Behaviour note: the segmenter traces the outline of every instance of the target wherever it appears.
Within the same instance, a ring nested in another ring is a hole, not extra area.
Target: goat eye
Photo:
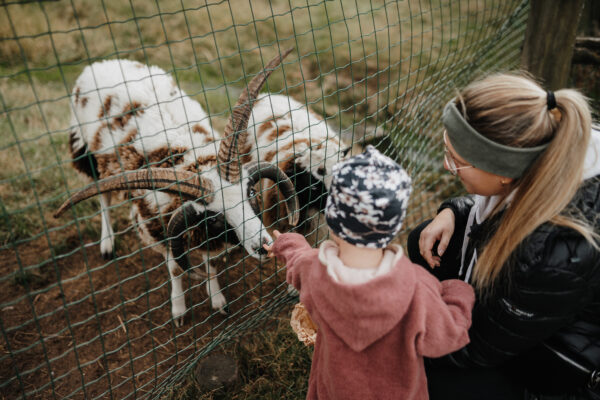
[[[251,188],[250,188],[248,192],[248,197],[250,198],[255,197],[257,193],[255,189]]]
[[[324,176],[325,174],[325,168],[323,167],[321,167],[317,169],[317,174],[321,176]]]

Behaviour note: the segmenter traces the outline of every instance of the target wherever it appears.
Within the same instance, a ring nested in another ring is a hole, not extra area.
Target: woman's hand
[[[439,213],[422,231],[419,240],[419,247],[421,255],[432,268],[439,266],[441,258],[445,251],[451,238],[455,228],[455,216],[451,209],[447,208]],[[437,255],[433,255],[433,247],[438,240],[439,244],[437,248]]]
[[[267,256],[269,257],[273,257],[274,255],[272,250],[273,244],[272,242],[271,244],[267,245],[268,244],[264,244],[263,247],[267,252]],[[274,230],[273,232],[273,236],[275,240],[282,234],[277,230]]]

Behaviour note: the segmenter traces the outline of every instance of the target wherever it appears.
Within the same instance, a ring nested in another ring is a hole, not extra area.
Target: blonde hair
[[[542,224],[548,222],[573,229],[578,232],[597,249],[598,236],[587,222],[567,207],[582,182],[584,159],[591,135],[591,112],[585,97],[575,90],[565,89],[554,92],[557,107],[548,111],[546,91],[532,79],[521,74],[496,74],[470,84],[461,91],[457,105],[471,125],[481,134],[499,143],[515,147],[529,147],[549,143],[546,150],[525,173],[522,177],[513,182],[514,196],[504,213],[497,230],[488,242],[478,260],[473,273],[474,285],[483,293],[490,292],[496,280],[513,251],[527,236]]]

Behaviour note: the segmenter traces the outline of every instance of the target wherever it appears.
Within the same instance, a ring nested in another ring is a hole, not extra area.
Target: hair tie
[[[557,105],[554,93],[551,91],[547,91],[547,108],[548,110],[552,110],[557,107]]]

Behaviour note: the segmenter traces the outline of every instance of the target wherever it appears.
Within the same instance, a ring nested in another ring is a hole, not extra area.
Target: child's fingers
[[[267,257],[273,257],[274,255],[272,249],[272,245],[263,244],[263,248],[267,251]]]
[[[269,257],[273,257],[274,255],[272,250],[273,246],[273,243],[269,244],[263,244],[263,248],[267,251],[268,254],[266,255]],[[277,230],[274,230],[272,235],[275,240],[282,234]]]

